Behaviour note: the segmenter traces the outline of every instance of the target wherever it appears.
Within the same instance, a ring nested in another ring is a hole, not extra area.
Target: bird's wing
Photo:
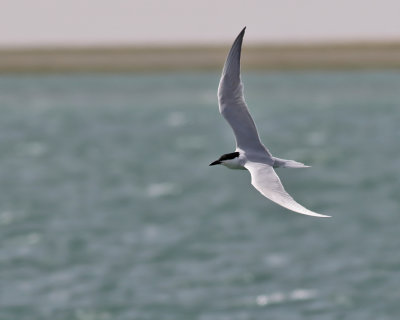
[[[251,182],[254,187],[263,195],[274,202],[288,209],[301,214],[319,217],[330,217],[328,216],[319,214],[315,212],[309,210],[304,207],[295,201],[285,190],[278,176],[272,167],[266,164],[253,162],[248,162],[243,166],[250,172],[251,176]]]
[[[228,55],[223,69],[219,85],[218,92],[219,110],[232,128],[234,132],[237,147],[245,151],[266,151],[271,158],[270,152],[267,149],[261,142],[254,122],[249,112],[244,99],[243,90],[243,84],[240,75],[240,64],[241,48],[244,34],[246,28],[244,28],[236,38]]]

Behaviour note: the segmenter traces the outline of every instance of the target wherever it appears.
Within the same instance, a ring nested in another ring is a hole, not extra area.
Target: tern
[[[243,89],[243,85],[240,74],[240,61],[242,44],[246,26],[236,38],[230,50],[224,65],[218,89],[218,94],[219,110],[222,115],[227,121],[233,130],[236,140],[236,148],[235,152],[224,154],[217,160],[211,163],[210,166],[219,165],[223,165],[231,169],[249,170],[251,177],[251,184],[264,196],[274,202],[290,210],[301,214],[318,217],[330,217],[309,210],[298,203],[287,193],[274,169],[279,167],[288,168],[301,168],[310,167],[299,162],[292,160],[281,159],[273,156],[260,140],[255,124],[249,112],[244,98]]]

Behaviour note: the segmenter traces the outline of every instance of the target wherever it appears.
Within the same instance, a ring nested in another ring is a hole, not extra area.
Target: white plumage
[[[298,203],[286,192],[278,176],[274,170],[274,167],[288,167],[295,168],[308,167],[301,163],[291,160],[280,159],[272,156],[270,152],[261,142],[254,122],[248,110],[243,93],[243,85],[240,75],[240,62],[241,50],[244,33],[246,28],[244,28],[236,38],[228,55],[222,73],[218,90],[218,94],[219,108],[220,112],[232,128],[236,139],[236,152],[221,156],[219,160],[213,162],[211,165],[222,164],[232,169],[246,169],[250,172],[252,185],[263,195],[272,201],[292,211],[307,215],[319,217],[329,217],[309,210]]]

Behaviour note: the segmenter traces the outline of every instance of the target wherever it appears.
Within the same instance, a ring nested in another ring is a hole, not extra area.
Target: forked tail
[[[274,161],[273,167],[276,168],[280,167],[287,168],[304,168],[311,167],[302,163],[292,160],[281,159],[279,158],[273,157]]]

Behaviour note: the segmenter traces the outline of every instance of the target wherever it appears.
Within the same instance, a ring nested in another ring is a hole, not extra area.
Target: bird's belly
[[[236,162],[231,161],[233,162],[226,162],[223,164],[227,167],[231,169],[238,170],[246,170],[246,168],[244,167],[239,163],[235,161]]]

